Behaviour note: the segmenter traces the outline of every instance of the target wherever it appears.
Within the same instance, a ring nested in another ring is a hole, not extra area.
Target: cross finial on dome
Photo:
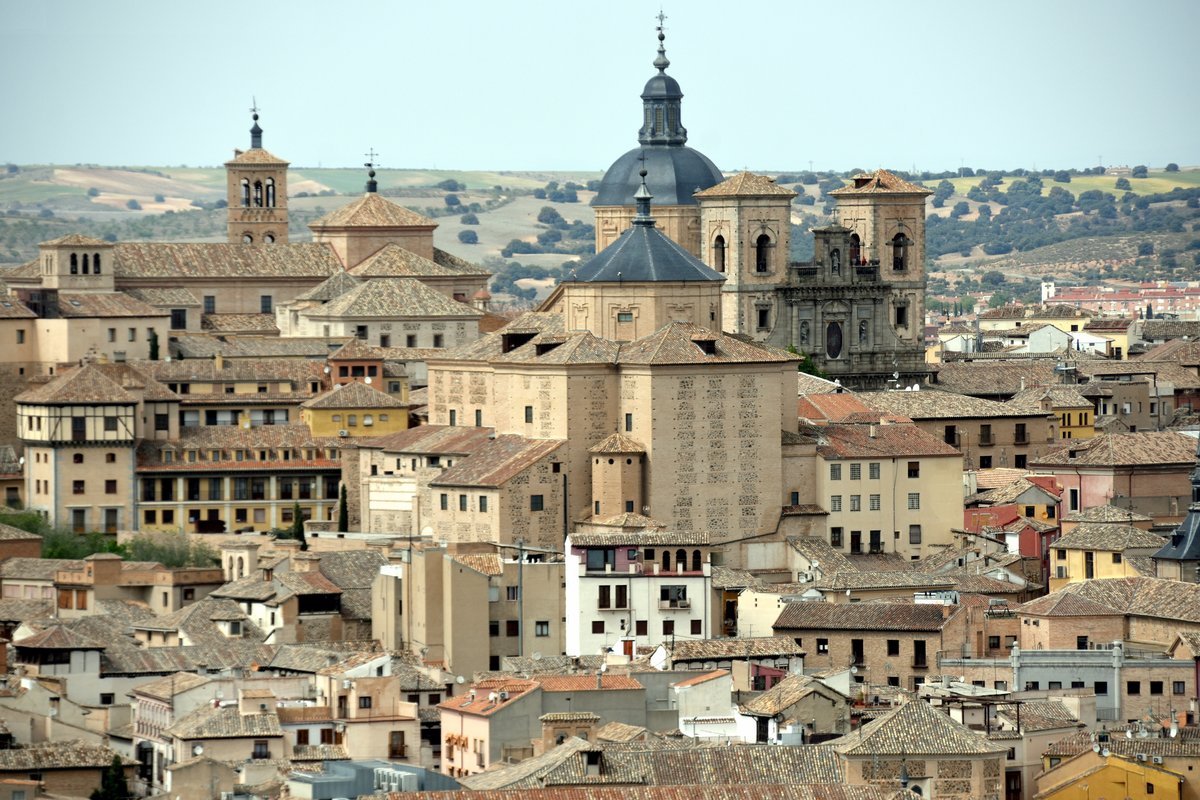
[[[631,224],[654,227],[655,223],[650,211],[651,201],[653,196],[648,189],[646,182],[647,171],[645,165],[645,152],[643,151],[640,156],[641,168],[639,172],[641,183],[634,195],[636,206],[636,212]]]
[[[368,180],[366,184],[366,193],[375,193],[377,190],[377,183],[375,179],[376,174],[374,169],[378,164],[375,159],[379,156],[371,147],[365,155],[368,161],[363,164],[368,168]]]
[[[262,145],[262,130],[258,123],[259,118],[258,111],[260,110],[255,99],[252,95],[252,105],[250,109],[252,113],[253,126],[250,131],[252,140],[251,149],[261,149]]]
[[[665,54],[665,44],[664,22],[666,17],[661,8],[657,17],[658,21],[657,34],[659,42],[658,53],[653,64],[660,72],[664,72],[670,63]]]

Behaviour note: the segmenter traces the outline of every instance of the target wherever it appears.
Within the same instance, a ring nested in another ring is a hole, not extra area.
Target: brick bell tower
[[[257,245],[267,245],[288,242],[287,189],[287,162],[266,151],[262,146],[262,130],[258,123],[259,116],[256,104],[252,109],[251,147],[248,151],[235,150],[233,159],[226,162],[228,215],[227,230],[229,242]]]

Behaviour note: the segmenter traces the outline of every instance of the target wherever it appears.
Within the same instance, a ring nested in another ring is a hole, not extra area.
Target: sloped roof
[[[389,243],[350,270],[351,274],[360,278],[373,277],[437,277],[456,276],[462,274],[460,270],[441,265],[414,252],[393,243]]]
[[[1062,521],[1067,522],[1090,523],[1120,523],[1131,524],[1135,522],[1149,522],[1152,518],[1129,509],[1122,508],[1111,505],[1089,507],[1080,511],[1068,513],[1062,517]]]
[[[343,269],[331,246],[321,243],[277,243],[268,247],[250,246],[238,243],[189,243],[157,242],[126,242],[115,245],[112,274],[117,278],[197,279],[232,277],[323,278]]]
[[[1108,433],[1084,440],[1072,440],[1045,451],[1029,461],[1039,466],[1117,466],[1183,464],[1191,465],[1195,462],[1197,442],[1195,438],[1173,431],[1148,431],[1132,433]]]
[[[649,335],[621,345],[618,357],[619,363],[644,365],[702,364],[707,363],[781,363],[799,360],[798,356],[769,346],[748,342],[726,334],[713,332],[691,323],[671,322]],[[709,354],[697,345],[697,341],[712,341],[714,353]]]
[[[4,295],[0,295],[0,318],[7,319],[23,319],[36,318],[36,314],[18,298],[14,296]]]
[[[827,459],[888,458],[949,456],[960,457],[959,451],[939,438],[911,423],[893,423],[872,425],[832,423],[819,429],[821,443],[818,447],[818,454]]]
[[[865,724],[857,731],[834,741],[831,745],[837,752],[849,756],[887,756],[902,757],[1003,754],[1008,750],[1007,746],[991,742],[984,736],[951,719],[948,714],[919,699],[913,699],[884,715]]]
[[[106,375],[103,371],[90,363],[63,375],[58,376],[46,383],[21,393],[15,398],[18,403],[55,405],[81,403],[98,403],[128,405],[136,404],[137,399]]]
[[[242,714],[237,706],[227,706],[216,708],[203,706],[181,718],[167,730],[168,734],[186,740],[221,738],[265,737],[281,737],[283,732],[276,713],[260,713]]]
[[[326,302],[340,296],[360,284],[361,280],[345,270],[337,270],[323,282],[296,297],[296,301],[313,301]]]
[[[338,384],[333,388],[300,404],[300,408],[313,409],[397,409],[406,407],[399,400],[374,386],[358,381],[352,381],[345,384]]]
[[[433,425],[421,425],[407,430],[363,442],[359,446],[382,450],[389,453],[407,453],[427,455],[468,455],[477,451],[490,441],[495,432],[493,428],[481,427]]]
[[[836,197],[862,195],[887,194],[932,195],[933,191],[905,180],[885,169],[878,169],[872,172],[857,174],[851,178],[850,184],[842,188],[829,192],[829,196]]]
[[[414,227],[432,228],[438,226],[435,221],[389,200],[375,192],[367,192],[364,196],[309,223],[309,228],[316,231],[326,228],[357,227],[379,228]]]
[[[1200,585],[1178,581],[1146,577],[1100,579],[1071,583],[1056,591],[1017,607],[1016,611],[1043,616],[1103,615],[1124,614],[1200,623]]]
[[[1122,552],[1128,549],[1151,549],[1156,550],[1162,547],[1167,541],[1163,536],[1128,525],[1116,523],[1083,523],[1054,541],[1053,546],[1057,548]]]
[[[812,677],[803,675],[789,674],[779,681],[770,689],[744,704],[742,709],[744,713],[759,716],[772,716],[783,712],[817,689],[813,686],[818,682]]]
[[[201,301],[188,289],[181,287],[135,287],[124,289],[125,293],[152,306],[161,307],[201,307]]]
[[[254,147],[246,151],[235,150],[235,156],[224,164],[227,166],[234,165],[286,165],[290,163],[280,158],[260,147]]]
[[[515,435],[505,434],[490,440],[467,458],[447,469],[439,476],[430,482],[430,486],[472,486],[498,488],[542,458],[556,451],[564,444],[564,440],[535,440]]]
[[[201,326],[203,330],[218,333],[237,333],[267,335],[277,335],[279,331],[274,314],[266,313],[216,313],[202,315]]]
[[[103,293],[59,292],[56,310],[59,317],[66,318],[92,318],[159,317],[166,316],[168,312],[150,305],[129,294],[121,292]]]
[[[645,446],[631,437],[619,432],[615,432],[589,448],[589,452],[598,454],[609,453],[617,454],[636,453],[642,453],[646,452]]]
[[[670,649],[672,661],[699,661],[719,659],[741,659],[766,656],[794,656],[803,655],[804,651],[791,636],[776,636],[721,639],[687,640],[677,640]]]
[[[562,278],[562,283],[601,283],[688,282],[725,282],[726,276],[713,270],[653,225],[635,224],[621,233],[617,239],[603,250]]]
[[[1048,386],[1031,387],[1019,392],[1008,401],[1013,407],[1027,408],[1033,411],[1041,411],[1041,404],[1042,400],[1048,400],[1052,409],[1073,408],[1082,408],[1089,409],[1093,408],[1093,403],[1082,395],[1076,387],[1069,385],[1054,385]]]
[[[85,650],[102,650],[106,647],[104,643],[76,631],[64,625],[53,625],[44,631],[12,642],[16,647],[30,649]]]
[[[173,696],[181,694],[192,689],[212,682],[211,678],[191,672],[180,672],[168,676],[152,679],[134,686],[133,693],[151,696],[161,699],[169,699]]]
[[[48,770],[66,769],[107,768],[119,754],[110,748],[75,740],[68,740],[25,745],[0,751],[0,772],[40,772]],[[121,763],[127,766],[138,763],[132,759],[121,756]]]
[[[308,316],[324,318],[373,318],[452,317],[477,318],[483,314],[479,310],[454,300],[420,281],[409,278],[375,278],[363,282],[325,304],[307,311]]]
[[[1026,410],[1012,407],[1004,403],[943,391],[923,389],[919,391],[880,391],[859,393],[858,397],[866,404],[879,410],[901,415],[914,420],[929,419],[979,418],[1047,416],[1048,412]]]
[[[616,341],[600,338],[587,331],[564,334],[540,334],[521,346],[492,358],[492,363],[581,364],[611,364],[616,361],[620,346]]]
[[[869,630],[900,630],[933,631],[940,630],[945,623],[942,605],[880,602],[867,602],[847,604],[839,604],[816,602],[788,603],[772,627],[779,631],[804,629]]]
[[[796,192],[776,184],[774,179],[746,171],[744,171],[713,186],[693,194],[694,198],[702,198],[738,196],[777,196],[796,197]]]
[[[1037,359],[1005,360],[999,359],[980,361],[955,361],[942,364],[937,371],[937,387],[943,391],[966,395],[987,396],[1015,395],[1025,387],[1054,384],[1057,380],[1054,359]]]
[[[810,561],[817,561],[822,572],[827,573],[846,571],[852,571],[856,568],[842,553],[831,546],[824,538],[805,536],[801,537],[788,537],[787,541],[790,547]]]

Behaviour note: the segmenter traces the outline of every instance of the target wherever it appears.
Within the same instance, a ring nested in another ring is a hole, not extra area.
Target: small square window
[[[605,631],[605,624],[603,620],[594,620],[591,624],[591,632],[594,634],[603,634]]]
[[[530,511],[540,511],[544,510],[544,496],[540,494],[531,495],[530,500]]]

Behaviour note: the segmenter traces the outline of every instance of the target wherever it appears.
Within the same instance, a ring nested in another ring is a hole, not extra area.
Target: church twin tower
[[[681,121],[682,88],[669,74],[661,25],[655,73],[642,91],[643,117],[638,146],[619,157],[604,175],[594,201],[597,254],[604,251],[635,223],[634,195],[642,184],[641,171],[653,200],[653,220],[664,233],[723,277],[716,323],[726,331],[811,355],[819,367],[848,386],[869,387],[924,382],[929,374],[924,362],[925,250],[925,199],[932,192],[885,170],[854,176],[848,186],[830,193],[836,202],[835,224],[814,230],[815,247],[812,261],[801,263],[790,260],[793,192],[762,176],[744,172],[727,180],[706,156],[687,146],[687,132]],[[612,314],[637,314],[633,307]]]

